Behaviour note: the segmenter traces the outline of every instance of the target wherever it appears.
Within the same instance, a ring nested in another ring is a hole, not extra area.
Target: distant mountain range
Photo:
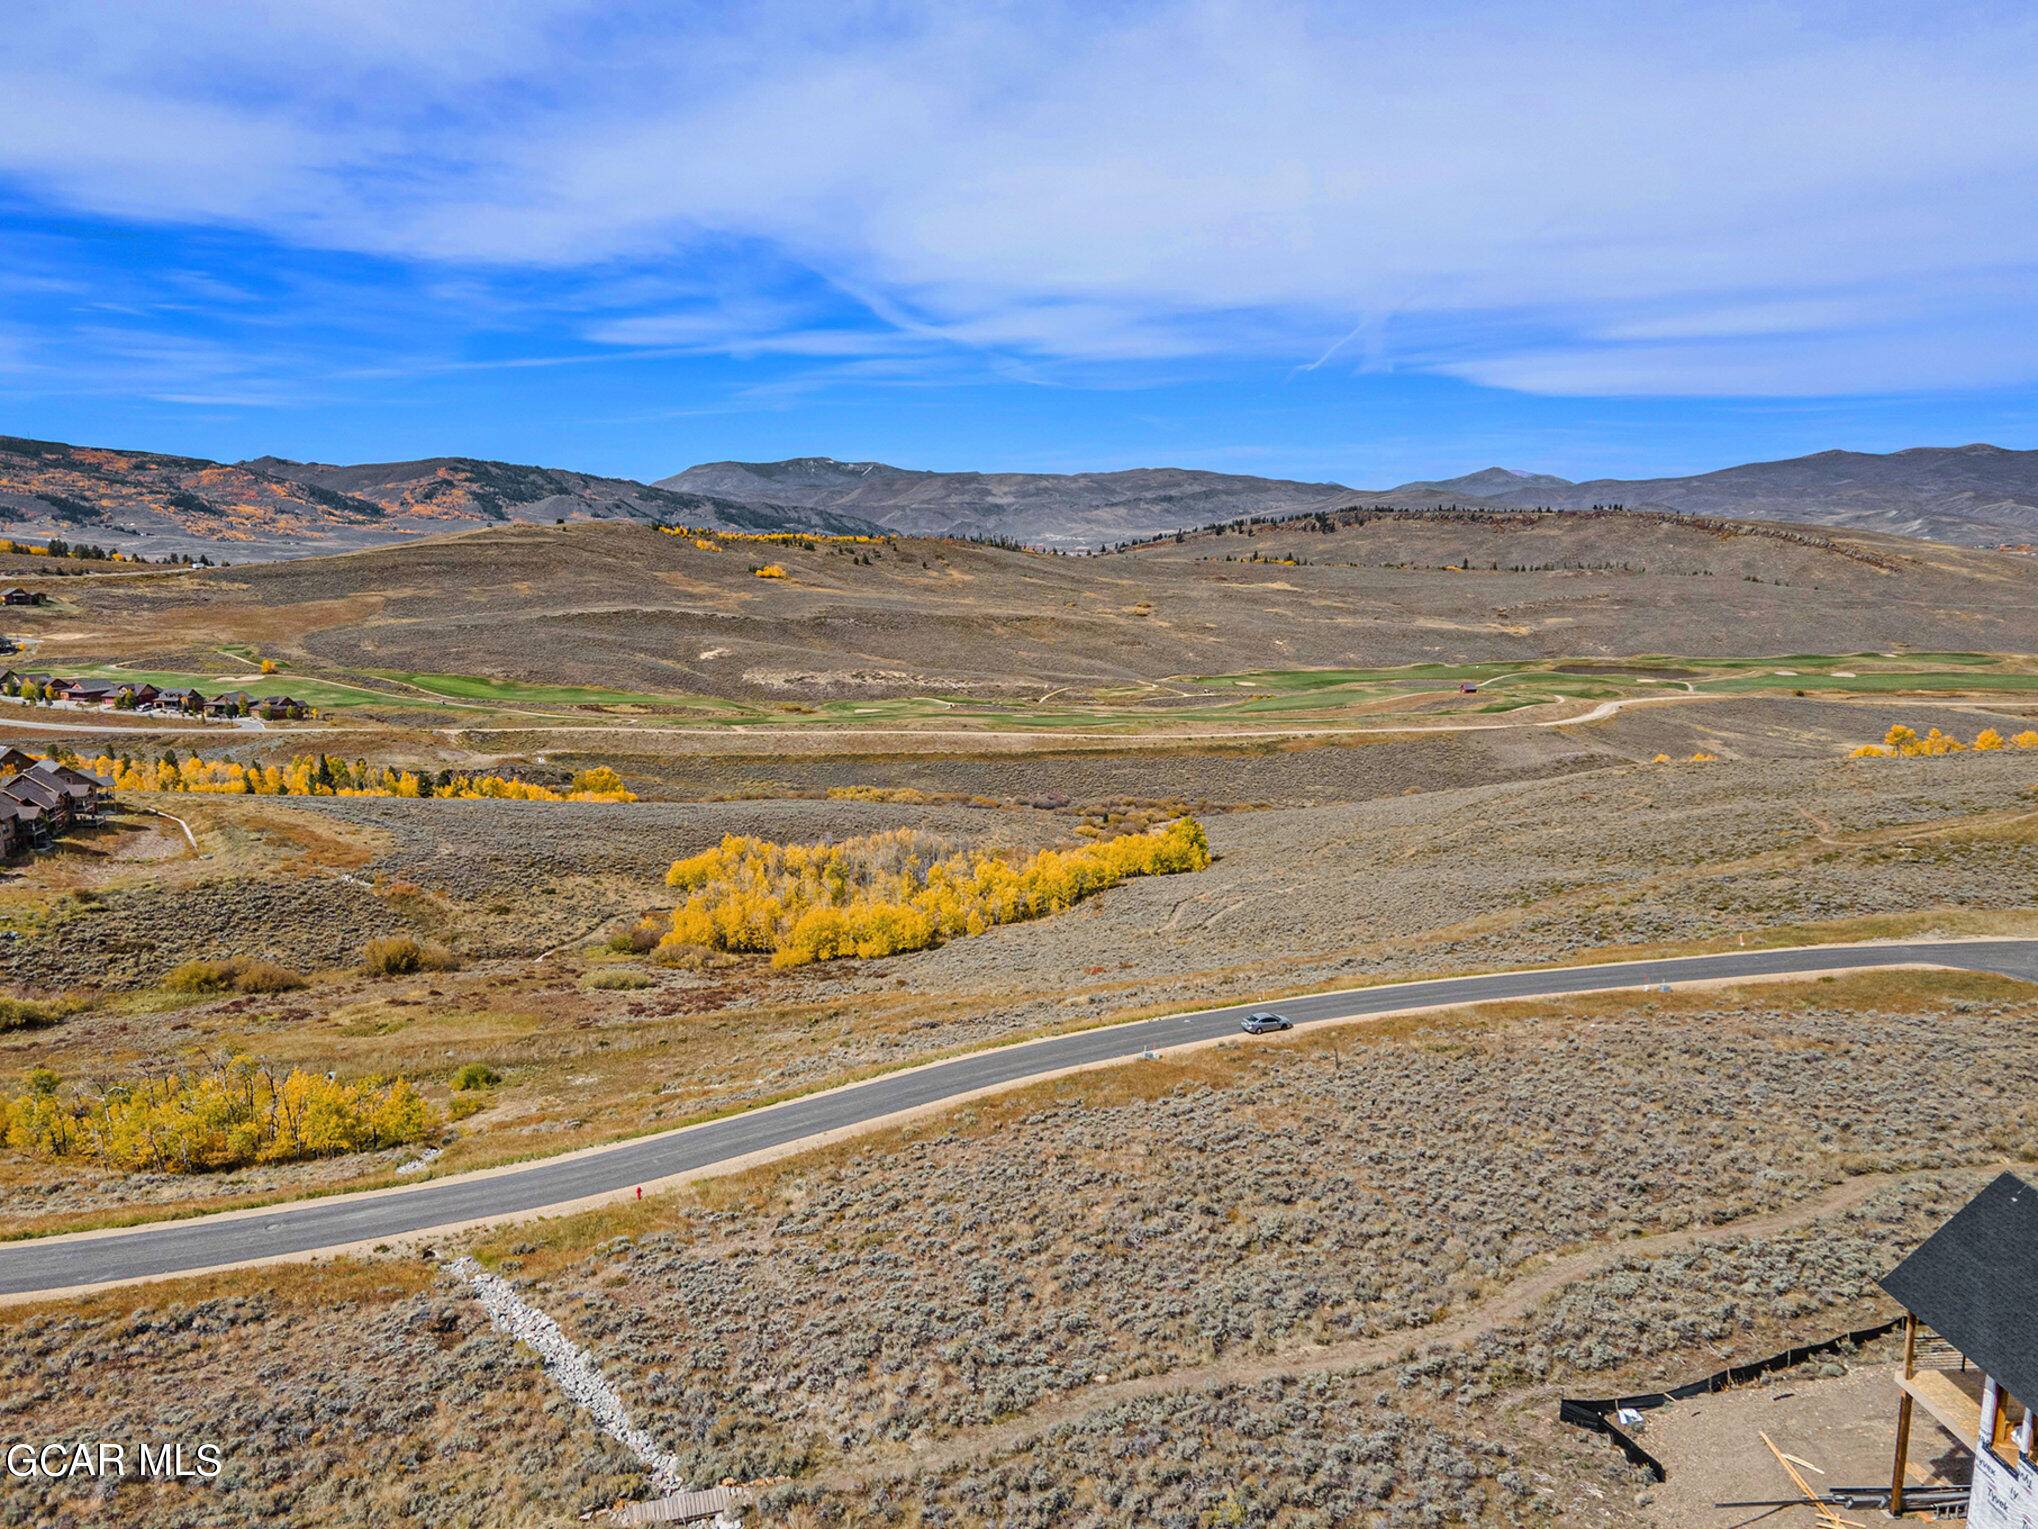
[[[2038,542],[2038,452],[1974,446],[1909,449],[1885,455],[1832,451],[1784,461],[1748,464],[1690,477],[1580,481],[1495,467],[1453,478],[1415,481],[1384,490],[1166,468],[1070,475],[910,471],[872,462],[841,462],[819,456],[766,463],[715,462],[660,480],[658,486],[746,502],[839,511],[906,533],[994,534],[1037,545],[1090,545],[1256,514],[1282,515],[1357,505],[1580,508],[1612,504],[1729,518],[1763,519],[1868,530],[1982,546]]]
[[[932,472],[820,457],[702,464],[653,483],[463,457],[342,466],[263,457],[237,463],[0,437],[0,536],[61,537],[139,552],[253,560],[346,550],[494,523],[592,518],[687,524],[720,529],[959,535],[1077,549],[1249,516],[1282,516],[1347,507],[1580,508],[1604,504],[1877,531],[1984,547],[2038,543],[2038,453],[1983,445],[1919,448],[1882,455],[1836,451],[1676,478],[1572,480],[1499,468],[1379,490],[1175,468],[1073,474]]]
[[[630,519],[738,530],[806,529],[870,534],[878,528],[852,517],[815,510],[788,511],[577,472],[466,458],[338,466],[264,457],[238,463],[0,437],[0,534],[37,538],[56,536],[149,555],[186,554],[221,560],[260,560],[354,549],[494,523],[581,518]]]
[[[1574,508],[1609,502],[1719,517],[1775,520],[1868,530],[1981,546],[2038,542],[2038,453],[1974,444],[1956,447],[1921,447],[1881,455],[1833,450],[1798,458],[1741,465],[1693,476],[1632,480],[1602,479],[1575,483],[1546,475],[1519,474],[1496,468],[1437,483],[1410,484],[1389,494],[1419,489],[1466,493],[1494,503]]]

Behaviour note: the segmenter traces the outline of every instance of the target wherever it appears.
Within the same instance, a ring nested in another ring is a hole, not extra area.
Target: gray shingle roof
[[[2038,1287],[2038,1189],[2005,1171],[1880,1281],[1884,1289],[2021,1401],[2038,1403],[2038,1320],[2032,1315],[2031,1292]]]

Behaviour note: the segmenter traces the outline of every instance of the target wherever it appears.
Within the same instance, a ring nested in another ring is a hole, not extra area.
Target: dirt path
[[[184,818],[157,808],[144,806],[138,809],[154,816],[165,819],[177,825],[194,853],[201,853],[199,844],[190,825]]]
[[[939,1470],[978,1456],[1016,1449],[1051,1429],[1103,1408],[1142,1398],[1220,1384],[1242,1384],[1326,1372],[1365,1371],[1397,1362],[1421,1347],[1465,1345],[1523,1316],[1557,1290],[1633,1256],[1655,1256],[1710,1242],[1787,1231],[1860,1206],[1882,1190],[1899,1184],[1984,1175],[2007,1165],[1985,1169],[1921,1170],[1852,1177],[1796,1204],[1737,1220],[1597,1245],[1543,1262],[1502,1286],[1496,1295],[1435,1324],[1378,1336],[1266,1355],[1236,1355],[1155,1375],[1097,1385],[1044,1402],[1016,1416],[942,1438],[920,1448],[895,1446],[853,1457],[816,1473],[813,1484],[831,1488],[855,1488],[925,1470]]]
[[[1843,833],[1836,830],[1830,821],[1807,808],[1799,807],[1799,814],[1811,822],[1816,830],[1812,837],[1818,843],[1837,848],[1859,848],[1910,843],[1965,832],[2005,828],[2038,817],[2038,809],[2007,813],[1985,812],[1947,819]]]

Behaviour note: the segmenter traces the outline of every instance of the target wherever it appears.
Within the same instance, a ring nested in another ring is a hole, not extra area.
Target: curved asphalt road
[[[1917,964],[1985,971],[2038,981],[2038,939],[1806,947],[1440,979],[1221,1008],[1095,1029],[973,1054],[815,1096],[567,1157],[390,1192],[304,1202],[270,1211],[167,1223],[109,1233],[0,1244],[0,1297],[200,1271],[228,1264],[294,1255],[526,1213],[631,1187],[967,1094],[1075,1066],[1118,1060],[1238,1033],[1239,1019],[1256,1008],[1275,1007],[1299,1026],[1421,1008],[1707,981],[1736,980]]]

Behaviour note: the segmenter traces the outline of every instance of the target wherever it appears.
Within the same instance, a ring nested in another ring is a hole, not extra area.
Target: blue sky
[[[1869,450],[1981,440],[2038,447],[2038,11],[2025,4],[1139,4],[601,4],[572,0],[108,0],[89,6],[16,0],[0,82],[0,432],[233,458],[268,453],[340,461],[467,453],[653,478],[701,459],[823,454],[925,467],[1066,470],[1166,463],[1377,485],[1501,464],[1574,476],[1668,474],[1837,446]]]

